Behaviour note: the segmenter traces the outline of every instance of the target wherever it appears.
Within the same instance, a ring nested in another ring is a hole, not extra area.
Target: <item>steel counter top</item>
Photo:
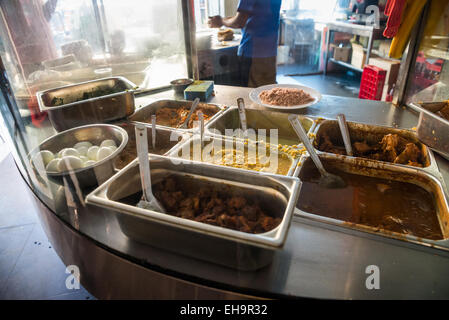
[[[346,229],[294,216],[284,249],[277,253],[272,264],[255,272],[242,272],[165,251],[128,239],[122,232],[113,213],[91,206],[83,207],[81,204],[75,212],[69,212],[69,216],[64,219],[76,222],[77,229],[123,257],[158,271],[184,279],[219,288],[258,296],[275,297],[285,296],[348,299],[380,299],[449,298],[449,253],[443,251],[353,230]],[[300,114],[333,118],[339,113],[344,112],[348,120],[404,128],[411,128],[417,125],[418,117],[408,110],[381,102],[329,96],[325,96],[317,105],[298,111]],[[235,106],[237,97],[244,97],[248,108],[258,108],[249,101],[248,95],[251,89],[225,86],[215,86],[216,95],[208,102]],[[380,290],[366,288],[366,281],[370,274],[366,273],[367,267],[373,265],[379,268]],[[171,91],[141,98],[136,99],[136,106],[144,105],[156,99],[169,98],[178,98]],[[446,181],[449,182],[449,162],[435,154],[440,169]]]

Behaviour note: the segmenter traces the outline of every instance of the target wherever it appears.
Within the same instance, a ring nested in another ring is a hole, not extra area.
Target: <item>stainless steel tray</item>
[[[39,107],[42,112],[46,111],[53,126],[57,131],[61,131],[86,124],[90,124],[108,122],[124,118],[132,114],[135,108],[133,92],[136,85],[122,77],[111,77],[74,84],[48,90],[36,92]],[[83,93],[91,91],[101,87],[112,88],[117,85],[122,86],[127,89],[121,92],[78,101],[77,100],[83,97]],[[69,102],[59,106],[51,106],[51,102],[53,98],[61,98]]]
[[[355,122],[348,122],[348,127],[351,139],[351,141],[359,141],[366,140],[367,142],[372,144],[381,140],[382,137],[387,134],[397,134],[417,144],[424,156],[423,162],[425,163],[424,169],[433,173],[438,170],[438,168],[432,152],[422,143],[418,139],[414,131],[381,126],[372,125]],[[318,150],[318,145],[319,145],[323,134],[326,133],[331,137],[333,143],[342,147],[344,146],[340,131],[336,120],[323,120],[316,126],[314,134],[314,145],[317,150],[318,154],[334,154]],[[368,158],[361,157],[353,157],[361,161]],[[385,163],[390,163],[376,160],[368,159],[371,161]],[[408,165],[397,164],[393,164],[399,166],[412,167]],[[337,155],[341,157],[349,157],[345,155]]]
[[[366,159],[360,162],[357,158],[343,157],[324,153],[319,156],[325,166],[330,165],[345,172],[374,177],[406,182],[418,185],[433,195],[437,210],[437,213],[444,239],[442,240],[431,240],[409,235],[402,234],[390,231],[386,231],[376,228],[364,225],[351,223],[340,220],[322,216],[301,210],[297,207],[294,213],[295,215],[332,225],[336,225],[345,229],[350,229],[357,230],[386,237],[415,243],[430,247],[433,247],[449,251],[449,207],[444,193],[445,188],[442,181],[424,169],[408,166],[399,166],[388,163]],[[309,156],[303,156],[301,160],[301,166],[299,169],[299,177],[301,178],[301,171],[305,169],[304,163],[312,161]]]
[[[171,108],[175,109],[183,107],[190,109],[193,101],[181,100],[172,100],[167,99],[156,101],[146,106],[142,107],[135,111],[136,112],[127,118],[131,121],[145,123],[151,123],[151,116],[155,114],[159,109],[166,108]],[[224,107],[214,104],[201,102],[198,104],[198,108],[206,108],[212,110],[216,112],[209,120],[205,120],[205,124],[211,121],[220,115]],[[181,129],[177,128],[175,129],[191,132],[196,129],[193,128],[187,129]],[[156,124],[158,128],[159,127],[163,127],[173,129],[173,127]],[[182,123],[178,124],[181,125]]]
[[[429,111],[423,106],[417,103],[411,103],[407,106],[415,111],[419,112],[419,120],[417,128],[417,135],[418,139],[424,143],[429,147],[436,152],[440,154],[445,158],[449,160],[449,121],[441,117],[435,113]]]
[[[270,129],[278,129],[278,143],[285,145],[296,145],[301,142],[290,124],[288,118],[289,114],[285,113],[267,111],[263,110],[250,109],[246,109],[246,113],[247,127],[256,131],[262,129],[266,129],[266,138],[264,141],[269,142],[270,133]],[[208,133],[216,135],[228,135],[224,132],[228,129],[235,130],[241,128],[238,107],[231,107],[226,110],[218,117],[209,122],[206,126]],[[306,132],[312,132],[315,126],[315,121],[310,118],[302,116],[298,116]],[[238,132],[236,130],[234,134],[235,136]]]
[[[152,128],[148,125],[144,125],[147,127],[148,141],[148,150],[150,154],[165,155],[169,153],[177,144],[180,144],[189,139],[191,135],[185,131],[163,128],[156,128],[156,150],[153,150],[152,143]],[[117,171],[124,168],[129,163],[137,157],[135,133],[135,127],[133,123],[127,122],[119,122],[114,124],[124,129],[128,135],[128,142],[124,149],[117,157],[114,162],[114,166]]]
[[[282,218],[281,223],[274,229],[268,232],[259,234],[251,234],[152,211],[125,204],[117,201],[135,193],[141,191],[140,179],[137,159],[87,196],[86,201],[89,205],[99,206],[105,209],[105,214],[111,214],[115,212],[121,229],[129,238],[168,250],[226,266],[243,270],[254,270],[262,267],[270,263],[276,250],[282,248],[286,239],[301,183],[297,178],[277,176],[249,172],[188,161],[175,164],[172,158],[152,155],[151,160],[152,180],[153,184],[172,174],[190,179],[193,188],[206,183],[218,188],[237,193],[253,199],[263,204],[266,209]]]
[[[228,145],[231,145],[238,150],[248,150],[248,145],[252,145],[254,152],[257,152],[257,146],[261,143],[266,146],[265,143],[253,141],[253,140],[244,141],[223,136],[217,135],[205,135],[203,139],[203,149],[201,149],[200,142],[201,141],[199,135],[193,135],[190,139],[174,147],[168,154],[170,157],[181,158],[187,160],[202,161],[206,151],[208,156],[214,148],[227,148]],[[279,151],[277,145],[268,147],[272,150],[279,152],[279,154],[284,154],[291,162],[285,175],[290,176],[293,174],[299,160],[301,156],[294,157],[286,152]],[[240,170],[258,172],[263,172],[254,170],[223,165],[223,166],[230,167]],[[212,158],[211,161],[203,161],[205,165],[213,164]],[[300,143],[296,149],[301,149],[303,145]]]

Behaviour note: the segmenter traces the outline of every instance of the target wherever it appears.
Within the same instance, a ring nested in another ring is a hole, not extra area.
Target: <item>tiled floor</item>
[[[6,146],[0,141],[0,299],[40,299],[75,300],[96,299],[83,288],[68,290],[65,284],[68,274],[65,273],[65,266],[53,249],[40,225],[34,209],[34,205],[26,190],[26,186],[15,166],[12,156],[5,150]]]

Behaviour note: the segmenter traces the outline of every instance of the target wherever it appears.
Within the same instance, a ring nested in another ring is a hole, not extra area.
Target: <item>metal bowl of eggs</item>
[[[125,147],[128,141],[128,135],[126,131],[118,126],[106,124],[94,124],[73,128],[59,133],[47,139],[29,153],[28,157],[34,170],[40,174],[59,184],[64,184],[64,180],[75,187],[84,188],[99,185],[107,180],[115,173],[113,164],[115,159]]]

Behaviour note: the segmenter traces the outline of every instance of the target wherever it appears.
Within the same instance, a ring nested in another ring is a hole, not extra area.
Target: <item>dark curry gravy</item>
[[[328,170],[342,177],[347,182],[347,187],[339,189],[326,189],[318,185],[319,173],[311,163],[306,163],[308,170],[302,170],[301,180],[303,181],[297,206],[300,210],[318,215],[353,223],[360,224],[389,231],[435,240],[444,239],[438,219],[434,201],[431,194],[419,186],[409,183],[346,173],[335,169]]]

